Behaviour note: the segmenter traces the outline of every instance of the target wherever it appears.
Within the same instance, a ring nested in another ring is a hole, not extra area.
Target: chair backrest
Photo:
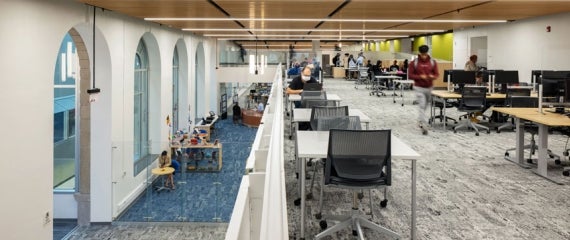
[[[505,105],[510,107],[512,99],[513,96],[530,96],[531,92],[531,89],[529,88],[507,88],[506,96],[505,101]]]
[[[301,94],[301,98],[304,99],[326,99],[326,93],[323,91],[306,91],[304,90]]]
[[[349,113],[348,106],[313,106],[311,112],[310,122],[311,126],[317,126],[317,119],[322,118],[340,117],[345,116],[349,116]],[[317,128],[313,128],[311,129],[315,129]]]
[[[510,107],[521,108],[537,108],[538,106],[538,99],[537,97],[523,96],[511,96],[511,98]]]
[[[460,103],[460,107],[466,107],[475,108],[479,107],[483,108],[486,104],[486,90],[487,90],[485,86],[465,86],[462,91],[462,98]]]
[[[391,185],[391,130],[343,130],[331,129],[329,137],[329,142],[324,174],[325,184],[337,184],[353,186],[386,185]]]
[[[314,130],[319,131],[328,131],[332,129],[340,129],[357,130],[361,130],[361,125],[359,116],[344,116],[340,117],[323,117],[316,119],[316,125],[310,127]]]
[[[301,108],[311,108],[314,106],[336,106],[336,102],[332,100],[316,99],[312,99],[308,98],[310,99],[305,99],[301,101]]]

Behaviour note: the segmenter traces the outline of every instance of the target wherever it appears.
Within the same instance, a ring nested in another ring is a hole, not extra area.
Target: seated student
[[[163,151],[159,159],[159,167],[162,168],[167,167],[171,167],[172,165],[172,159],[168,155],[167,151]],[[173,174],[169,174],[167,177],[166,181],[164,182],[165,186],[165,187],[171,186],[171,189],[175,189],[175,187],[173,179]]]
[[[287,75],[299,75],[300,73],[300,67],[299,63],[296,63],[288,70]]]
[[[238,124],[240,119],[241,119],[241,107],[240,107],[238,102],[236,102],[233,107],[232,109],[233,115],[233,122],[234,124]]]
[[[308,67],[304,67],[301,72],[301,75],[293,79],[287,88],[286,91],[287,94],[300,94],[303,92],[304,84],[307,83],[317,83],[316,79],[312,77],[311,76],[311,69]],[[300,107],[300,102],[295,102],[295,107]]]
[[[393,65],[392,64],[389,68],[391,72],[396,72],[400,70],[400,68],[398,64],[397,65],[397,60],[394,60]]]

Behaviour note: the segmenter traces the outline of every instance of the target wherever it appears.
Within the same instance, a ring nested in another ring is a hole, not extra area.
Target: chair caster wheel
[[[381,207],[384,208],[387,206],[388,201],[389,200],[385,199],[381,201],[380,204]]]
[[[500,133],[500,130],[498,129],[497,128],[496,133]]]
[[[527,163],[532,164],[533,162],[533,160],[531,159],[527,159]]]
[[[313,162],[312,161],[308,161],[306,165],[307,167],[311,167],[313,164]]]
[[[308,200],[313,199],[313,194],[312,193],[308,193],[306,196],[307,201]]]
[[[362,193],[358,193],[357,196],[359,200],[363,199],[364,198],[364,194]]]
[[[354,236],[358,236],[358,234],[356,230],[352,230],[352,235]]]
[[[458,133],[457,132],[454,128],[454,133]]]
[[[510,156],[509,155],[508,151],[507,153],[506,151],[504,155],[506,156],[504,157],[506,157]]]
[[[393,103],[396,103],[396,101],[393,101]]]
[[[402,108],[404,105],[405,104],[401,104]]]
[[[319,225],[322,231],[323,230],[327,229],[327,222],[325,220],[321,220],[319,223]]]
[[[564,170],[562,174],[565,176],[570,176],[570,170],[566,170],[565,172]]]
[[[476,136],[480,136],[479,135],[478,131],[477,133],[475,133]]]
[[[320,220],[322,218],[322,214],[321,213],[317,213],[316,215],[315,213],[315,218]]]
[[[290,135],[289,138],[289,140],[292,140],[292,135]]]
[[[295,201],[294,199],[294,204],[295,206],[299,206],[301,203],[301,199],[296,199]]]
[[[560,165],[561,164],[561,160],[557,160],[559,159],[555,160],[555,163],[556,165]]]
[[[490,134],[490,130],[487,130],[487,134]]]

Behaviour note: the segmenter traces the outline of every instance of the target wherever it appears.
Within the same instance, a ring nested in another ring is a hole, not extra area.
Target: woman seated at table
[[[167,151],[163,151],[159,159],[159,167],[162,168],[169,167],[173,167],[172,164],[172,159],[168,155]],[[169,183],[171,189],[175,189],[175,187],[173,179],[173,174],[168,174],[168,176],[166,176],[166,181],[164,182],[165,186],[165,187],[169,187]]]

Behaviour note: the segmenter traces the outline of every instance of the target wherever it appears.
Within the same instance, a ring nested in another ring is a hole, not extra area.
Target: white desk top
[[[389,75],[375,75],[375,78],[378,79],[399,79],[403,78],[401,76]]]
[[[308,122],[310,121],[311,113],[311,109],[307,108],[297,108],[293,109],[293,122]],[[371,122],[371,119],[360,110],[358,109],[350,109],[349,107],[349,116],[359,116],[362,123],[367,123]]]
[[[297,131],[296,139],[297,143],[297,149],[298,157],[303,158],[326,158],[328,149],[329,133],[328,131]],[[418,160],[420,157],[420,155],[396,136],[392,135],[391,142],[391,149],[392,159],[414,160]]]
[[[327,99],[325,100],[337,101],[341,101],[341,98],[336,94],[326,94]],[[301,95],[299,94],[289,94],[288,97],[289,101],[301,101]]]
[[[394,80],[394,82],[398,83],[402,83],[409,84],[414,83],[414,80],[406,79],[400,79],[398,80]]]

